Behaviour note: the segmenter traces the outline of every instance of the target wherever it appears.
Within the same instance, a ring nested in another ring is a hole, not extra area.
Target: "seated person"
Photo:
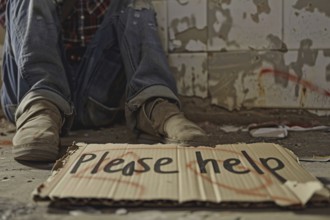
[[[194,123],[185,118],[180,109],[180,102],[177,96],[176,83],[168,65],[166,57],[159,40],[153,7],[149,0],[66,0],[62,2],[51,0],[0,0],[0,10],[1,20],[6,29],[3,66],[2,105],[6,117],[16,125],[17,131],[13,139],[13,152],[15,160],[36,161],[53,161],[57,159],[61,135],[73,128],[89,128],[110,125],[114,120],[123,100],[125,104],[125,113],[127,124],[137,135],[141,142],[155,143],[157,142],[168,143],[193,144],[205,136],[205,132]]]

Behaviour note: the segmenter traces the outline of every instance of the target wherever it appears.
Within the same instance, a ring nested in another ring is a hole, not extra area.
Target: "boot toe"
[[[26,161],[45,162],[55,162],[58,157],[58,146],[53,145],[51,148],[48,144],[47,149],[44,144],[40,143],[28,143],[30,144],[22,145],[18,145],[13,147],[12,151],[14,159],[18,161]]]
[[[17,131],[13,139],[13,146],[12,151],[14,159],[20,161],[54,162],[58,158],[60,141],[59,133],[60,133],[62,122],[62,117],[57,107],[51,103],[43,100],[30,105],[16,121]]]

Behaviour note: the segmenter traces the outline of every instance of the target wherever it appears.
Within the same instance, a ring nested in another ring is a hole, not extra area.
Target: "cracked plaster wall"
[[[153,0],[157,14],[161,39],[168,56],[170,65],[177,80],[178,90],[181,95],[205,98],[210,98],[213,104],[232,110],[244,108],[262,107],[271,108],[300,108],[324,110],[330,110],[330,7],[329,0]]]
[[[330,7],[329,0],[152,0],[157,13],[158,27],[162,43],[169,59],[170,66],[177,80],[178,91],[181,95],[204,98],[210,98],[212,104],[220,106],[230,110],[245,108],[261,107],[272,108],[301,108],[325,110],[330,110]],[[3,34],[3,30],[0,30],[0,38]]]

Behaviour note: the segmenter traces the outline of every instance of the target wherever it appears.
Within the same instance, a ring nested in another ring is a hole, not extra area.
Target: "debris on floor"
[[[279,125],[273,125],[275,126],[259,127],[251,127],[249,130],[250,135],[253,137],[274,138],[283,138],[287,137],[288,133],[287,129],[283,126]]]
[[[69,211],[69,214],[72,216],[80,216],[88,214],[99,214],[103,213],[99,210],[89,206],[88,207],[84,206],[86,207],[82,207],[81,209],[77,209]]]
[[[228,125],[222,125],[224,126],[220,126],[220,130],[224,131],[225,133],[229,133],[243,131],[244,127],[240,126]]]
[[[117,209],[115,213],[117,215],[124,215],[128,214],[128,210],[124,208],[119,208],[121,209]]]
[[[330,156],[313,156],[311,157],[303,157],[299,158],[300,161],[313,162],[330,162]]]
[[[325,126],[321,125],[315,126],[308,126],[292,125],[284,123],[269,122],[265,122],[263,123],[259,123],[261,124],[255,123],[251,124],[245,127],[241,126],[229,125],[223,125],[219,127],[220,130],[226,133],[241,132],[249,132],[249,133],[252,137],[259,138],[263,138],[282,139],[287,137],[290,131],[291,132],[296,132],[319,131],[330,131],[330,126]]]

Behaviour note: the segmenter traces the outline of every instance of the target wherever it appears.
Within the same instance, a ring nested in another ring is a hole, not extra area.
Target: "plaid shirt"
[[[86,45],[90,42],[101,23],[109,5],[110,5],[111,0],[76,0],[75,4],[73,9],[67,17],[62,23],[63,33],[63,41],[67,54],[67,56],[71,62],[78,62],[85,51]],[[5,25],[5,16],[6,4],[7,0],[0,0],[0,24]]]

